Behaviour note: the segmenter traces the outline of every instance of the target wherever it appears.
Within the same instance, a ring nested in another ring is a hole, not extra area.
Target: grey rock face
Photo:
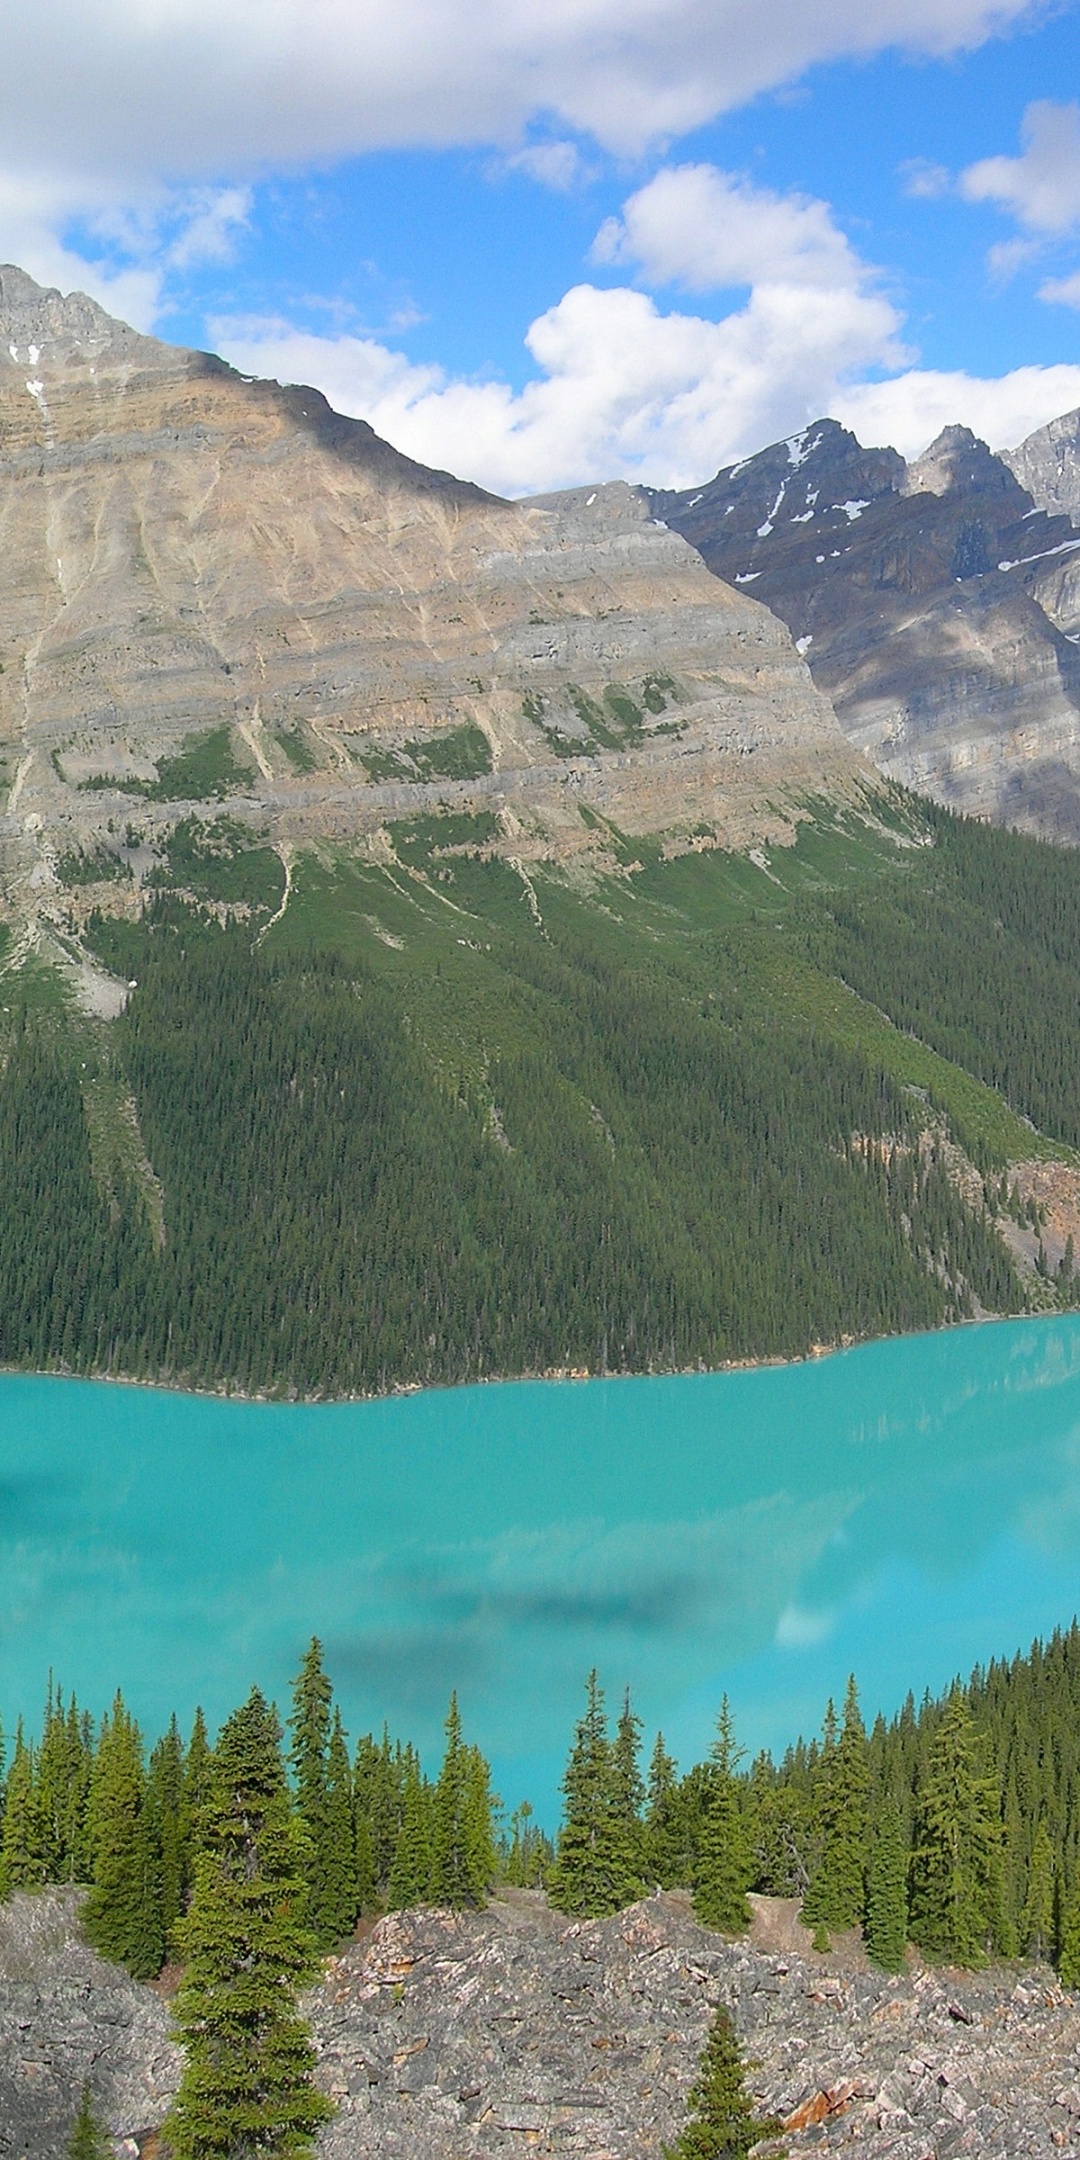
[[[914,1966],[896,1979],[870,1972],[857,1954],[834,1958],[728,1942],[696,1925],[684,1898],[653,1898],[605,1922],[569,1923],[521,1892],[478,1916],[428,1912],[389,1916],[329,1965],[307,2004],[319,2055],[318,2078],[337,2106],[319,2141],[321,2160],[493,2160],[501,2156],[579,2154],[598,2160],[653,2160],[681,2125],[703,2042],[718,2003],[729,2008],[749,2062],[748,2080],[764,2111],[785,2118],[788,2154],[857,2150],[869,2160],[1014,2160],[1057,2153],[1080,2137],[1080,2006],[1041,1968],[970,1974]],[[58,2160],[86,2076],[122,2153],[150,2152],[179,2071],[162,2002],[97,1960],[76,1938],[71,1900],[49,1893],[0,1911],[0,2151],[30,2160]],[[776,1901],[760,1899],[762,1934],[795,1939],[790,1913]]]
[[[1031,434],[1014,450],[1002,452],[1002,459],[1039,507],[1050,512],[1062,512],[1080,524],[1080,408],[1060,416]]]
[[[168,2012],[156,1993],[136,1985],[122,1970],[106,1964],[82,1942],[77,1925],[78,1893],[47,1892],[37,1896],[18,1895],[0,1908],[0,2154],[16,2160],[61,2160],[85,2083],[97,2110],[118,2139],[138,2137],[160,2123],[178,2076],[180,2059],[168,2036]]]
[[[1080,667],[1074,633],[1080,629],[1080,536],[1067,516],[1042,509],[1009,466],[963,427],[948,428],[910,468],[893,451],[867,451],[834,422],[825,421],[719,475],[703,490],[649,495],[650,505],[698,548],[717,576],[751,590],[787,623],[852,743],[889,774],[955,807],[1080,842]]]
[[[732,1945],[696,1926],[683,1900],[648,1900],[612,1920],[569,1925],[528,1900],[467,1919],[429,1913],[390,1917],[335,1965],[311,2005],[324,2082],[339,2104],[320,2146],[328,2160],[465,2160],[468,2155],[581,2153],[598,2160],[652,2160],[685,2120],[687,2095],[716,2005],[728,2006],[750,2062],[749,2081],[764,2111],[786,2119],[788,2153],[854,2148],[877,2160],[947,2160],[964,2153],[988,2160],[1055,2153],[1080,2126],[1080,2011],[1046,1973],[974,1976],[917,1969],[897,1979],[838,1967],[838,1961]]]

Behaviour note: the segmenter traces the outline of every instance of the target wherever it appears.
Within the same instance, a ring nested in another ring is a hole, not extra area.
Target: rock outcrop
[[[571,1923],[549,1912],[538,1896],[517,1892],[477,1916],[425,1911],[388,1917],[334,1961],[307,2003],[318,2049],[320,2081],[338,2105],[318,2144],[325,2160],[510,2160],[512,2155],[577,2153],[595,2160],[652,2160],[684,2121],[689,2088],[715,2006],[729,2007],[749,2062],[749,2081],[764,2110],[784,2119],[788,2154],[853,2149],[870,2160],[1006,2160],[1055,2154],[1080,2138],[1080,2004],[1043,1968],[1005,1968],[975,1975],[912,1965],[896,1979],[870,1971],[854,1945],[838,1956],[816,1956],[786,1903],[757,1899],[756,1942],[730,1943],[696,1925],[684,1897],[653,1898],[608,1921]],[[162,2000],[101,1963],[77,1940],[73,1899],[51,1894],[15,1900],[0,1916],[0,2151],[27,2160],[56,2160],[86,2078],[122,2155],[150,2157],[179,2068]]]
[[[761,599],[787,623],[850,741],[890,776],[968,812],[1080,842],[1080,652],[1072,638],[1080,625],[1080,535],[1061,507],[1042,508],[1009,466],[964,428],[950,428],[910,467],[892,450],[865,450],[837,423],[827,420],[720,473],[704,489],[649,495],[650,507],[693,543],[716,575]]]
[[[160,2121],[179,2075],[180,2055],[170,2040],[168,2010],[156,1993],[133,1982],[123,1971],[103,1962],[83,1941],[78,1930],[79,1892],[49,1892],[36,1896],[21,1894],[0,1906],[0,2157],[9,2160],[61,2160],[84,2085],[89,2086],[97,2112],[116,2131],[119,2151],[129,2138],[131,2154]]]
[[[1038,506],[1051,513],[1063,513],[1080,524],[1080,408],[1057,418],[1032,433],[1015,449],[1001,452],[1002,460]]]
[[[486,803],[501,815],[514,853],[573,853],[597,844],[580,804],[630,832],[712,829],[735,843],[778,828],[783,796],[853,784],[858,765],[781,624],[754,600],[716,585],[686,542],[654,523],[640,494],[619,484],[518,507],[401,457],[361,422],[338,417],[317,391],[245,379],[217,360],[136,335],[78,294],[63,299],[10,268],[0,271],[0,705],[0,874],[32,904],[47,905],[58,855],[92,848],[135,816],[148,841],[187,809],[218,798],[289,846],[313,835],[355,837],[433,803]],[[183,767],[184,747],[210,739],[211,780]]]

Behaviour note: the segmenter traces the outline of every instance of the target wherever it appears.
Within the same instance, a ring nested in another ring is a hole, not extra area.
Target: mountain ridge
[[[1025,446],[1008,463],[961,426],[946,428],[911,465],[892,450],[867,450],[837,422],[825,420],[720,472],[700,490],[648,491],[649,506],[693,543],[717,576],[753,591],[784,619],[851,743],[889,776],[958,809],[1076,843],[1080,833],[1080,535],[1065,512],[1038,503],[1015,475]]]

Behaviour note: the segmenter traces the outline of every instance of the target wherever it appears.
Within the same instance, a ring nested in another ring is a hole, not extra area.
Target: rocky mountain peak
[[[989,446],[964,425],[950,425],[943,429],[918,460],[908,464],[904,486],[905,494],[929,493],[940,496],[957,491],[1013,497],[1020,493],[1015,476],[1004,461],[990,451]],[[1031,503],[1017,503],[1015,514],[1021,514]]]
[[[72,366],[124,361],[175,366],[175,354],[156,340],[143,336],[106,312],[96,301],[80,291],[64,295],[57,289],[43,287],[17,266],[7,264],[0,266],[0,363],[34,372],[64,370]]]

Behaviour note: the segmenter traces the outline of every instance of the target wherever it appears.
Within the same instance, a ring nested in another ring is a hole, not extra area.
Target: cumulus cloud
[[[650,285],[677,284],[696,292],[740,285],[782,284],[860,290],[870,274],[835,223],[827,203],[795,194],[782,195],[707,164],[666,167],[625,203],[619,216],[604,221],[592,251],[599,262],[634,263]]]
[[[971,47],[1034,12],[1037,0],[814,0],[640,0],[423,0],[45,0],[36,10],[7,8],[0,34],[0,136],[8,169],[29,178],[44,172],[76,173],[120,184],[189,180],[403,145],[513,143],[533,115],[549,114],[622,154],[682,133],[772,87],[792,81],[814,63],[896,47],[940,56]]]
[[[909,458],[917,456],[946,424],[963,423],[997,450],[1017,445],[1030,432],[1080,404],[1080,365],[1020,366],[999,378],[978,378],[961,371],[909,370],[887,381],[851,386],[839,392],[831,408],[835,417],[854,431],[867,444],[891,444]]]
[[[1028,105],[1021,128],[1022,153],[1019,157],[991,156],[968,167],[959,178],[960,193],[971,202],[993,202],[1009,212],[1028,233],[1049,237],[1065,234],[1080,222],[1080,105],[1073,103],[1063,105],[1044,100]]]

